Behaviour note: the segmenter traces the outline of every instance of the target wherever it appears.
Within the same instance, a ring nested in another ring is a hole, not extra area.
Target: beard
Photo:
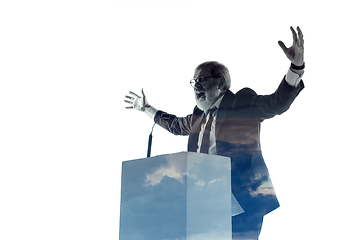
[[[205,111],[209,109],[216,101],[219,97],[220,96],[220,92],[215,88],[204,91],[195,91],[195,98],[197,107],[203,111]]]
[[[209,101],[198,99],[196,99],[196,103],[197,107],[203,111],[204,111],[208,110],[211,106],[212,105]]]

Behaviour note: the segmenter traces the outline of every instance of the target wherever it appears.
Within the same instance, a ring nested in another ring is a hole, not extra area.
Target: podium
[[[223,240],[232,240],[232,234],[231,220],[232,212],[231,173],[230,158],[226,157],[190,152],[182,152],[173,154],[162,155],[148,158],[125,161],[122,164],[120,222],[120,230],[119,234],[120,240],[206,240],[210,239]]]

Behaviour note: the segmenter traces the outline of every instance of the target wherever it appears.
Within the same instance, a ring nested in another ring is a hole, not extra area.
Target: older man
[[[222,64],[215,62],[206,62],[199,65],[195,70],[194,78],[189,82],[194,89],[196,104],[192,114],[182,117],[178,117],[156,109],[148,103],[143,90],[141,97],[131,91],[131,96],[126,96],[129,109],[133,108],[144,112],[158,124],[170,132],[177,135],[189,135],[188,151],[226,156],[231,157],[232,192],[245,212],[232,217],[233,239],[257,239],[260,233],[264,215],[279,207],[278,201],[266,166],[261,153],[260,142],[260,125],[263,120],[282,114],[288,109],[293,101],[304,87],[301,79],[304,72],[304,44],[303,35],[299,27],[297,29],[298,33],[291,27],[293,38],[293,45],[288,49],[283,42],[279,41],[279,45],[291,62],[291,66],[275,92],[269,95],[258,95],[250,88],[243,88],[235,94],[230,91],[231,80],[228,69]]]

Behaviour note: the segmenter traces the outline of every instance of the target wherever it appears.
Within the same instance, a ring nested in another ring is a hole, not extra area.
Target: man
[[[142,97],[130,91],[131,96],[126,96],[129,109],[133,108],[144,112],[158,124],[172,133],[178,135],[189,135],[188,151],[226,156],[231,158],[231,172],[232,192],[235,197],[245,212],[232,217],[233,239],[258,239],[263,221],[263,216],[277,208],[279,204],[274,191],[269,174],[261,153],[260,142],[260,125],[262,121],[283,113],[288,109],[293,101],[304,87],[301,79],[304,72],[304,44],[303,35],[299,27],[297,27],[298,34],[291,26],[293,38],[293,45],[288,49],[282,41],[277,42],[291,62],[291,66],[275,92],[270,95],[257,95],[251,88],[244,88],[235,94],[230,91],[231,80],[228,69],[223,65],[217,62],[206,62],[199,65],[195,70],[194,78],[190,82],[194,90],[196,105],[192,113],[185,117],[178,117],[156,109],[148,103],[142,89]]]

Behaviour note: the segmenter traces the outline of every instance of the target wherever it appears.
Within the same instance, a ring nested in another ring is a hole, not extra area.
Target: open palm
[[[302,66],[304,63],[304,42],[303,35],[301,30],[298,26],[297,28],[298,34],[296,32],[293,28],[294,27],[290,27],[293,37],[293,43],[291,47],[287,48],[283,42],[282,41],[278,41],[279,46],[281,47],[287,57],[294,65],[298,66]]]

